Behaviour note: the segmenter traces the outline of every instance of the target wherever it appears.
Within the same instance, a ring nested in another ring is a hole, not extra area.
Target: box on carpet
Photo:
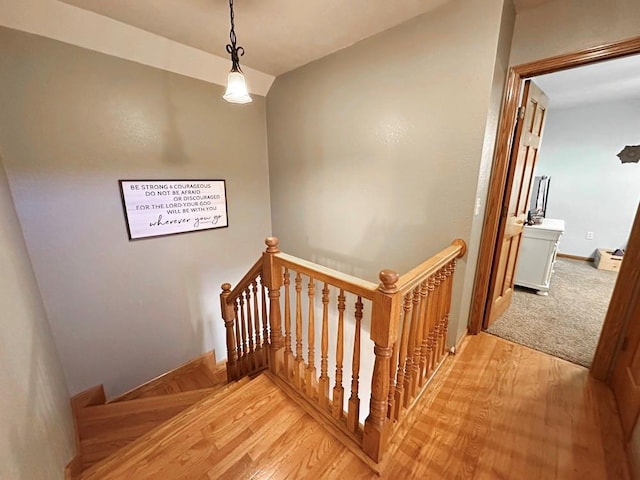
[[[613,250],[603,249],[597,249],[594,261],[595,267],[602,270],[615,271],[619,271],[622,262],[623,256],[613,256]]]

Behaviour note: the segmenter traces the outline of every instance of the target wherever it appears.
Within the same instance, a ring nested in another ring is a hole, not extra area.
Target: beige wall
[[[120,393],[213,347],[220,358],[225,356],[224,331],[219,311],[219,286],[225,281],[237,282],[263,249],[263,240],[271,231],[268,179],[265,100],[257,95],[249,106],[229,105],[221,99],[222,87],[13,30],[0,29],[0,145],[17,209],[49,319],[72,394],[102,382],[110,395]],[[229,228],[135,241],[128,241],[117,179],[152,179],[227,179]]]
[[[540,5],[536,8],[523,11],[517,15],[510,64],[515,65],[625,39],[640,35],[640,3],[636,0],[557,0]]]
[[[0,478],[20,480],[41,479],[62,479],[65,465],[74,454],[74,438],[68,391],[60,362],[49,327],[11,196],[3,164],[0,157],[0,276],[0,316],[2,328],[0,335],[0,439]]]
[[[462,297],[465,301],[461,306],[460,319],[469,319],[471,303],[465,299],[472,298],[475,279],[475,273],[478,261],[478,253],[482,232],[492,164],[494,155],[498,125],[509,61],[515,18],[515,10],[511,1],[504,1],[502,19],[495,62],[491,92],[477,183],[476,199],[478,208],[473,220],[469,243],[468,273],[465,277]],[[458,329],[458,334],[463,333],[466,324],[461,320]]]
[[[277,78],[267,98],[273,229],[286,252],[375,281],[380,268],[393,268],[402,273],[443,248],[455,238],[470,239],[493,84],[503,8],[503,0],[455,0],[434,11]],[[467,320],[461,310],[468,310],[474,271],[466,268],[468,260],[474,262],[477,249],[472,249],[468,258],[460,262],[454,295],[453,338],[464,333]]]

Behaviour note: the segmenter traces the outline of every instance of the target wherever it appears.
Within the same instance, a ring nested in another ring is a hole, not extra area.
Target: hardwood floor
[[[629,479],[622,443],[621,431],[612,395],[605,386],[590,378],[586,369],[486,334],[469,338],[464,349],[455,357],[449,376],[435,386],[433,393],[420,399],[421,413],[413,428],[385,462],[381,478],[398,479],[440,479],[459,478],[488,479]],[[205,399],[111,457],[108,463],[94,466],[81,477],[86,480],[139,479],[209,479],[268,478],[351,479],[378,478],[371,470],[273,384],[267,376],[261,375],[223,398]]]
[[[480,334],[470,338],[465,349],[458,357],[451,373],[423,413],[384,472],[384,477],[395,478],[556,479],[629,479],[620,424],[612,394],[607,387],[590,377],[587,369],[487,334]]]
[[[347,450],[279,389],[267,376],[261,375],[223,398],[206,399],[161,427],[144,436],[103,464],[94,466],[83,474],[83,480],[136,478],[140,479],[159,479],[268,478],[285,478],[321,478],[324,470],[332,465],[332,460]],[[349,452],[350,460],[357,462],[360,470],[368,474],[370,470]]]

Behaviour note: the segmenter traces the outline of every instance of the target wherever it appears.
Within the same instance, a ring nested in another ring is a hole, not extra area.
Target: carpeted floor
[[[555,271],[551,280],[551,288],[547,297],[536,295],[534,290],[516,287],[510,308],[489,328],[488,332],[503,338],[555,356],[586,367],[590,367],[617,276],[616,272],[595,269],[592,263],[588,262],[558,258],[555,265]]]

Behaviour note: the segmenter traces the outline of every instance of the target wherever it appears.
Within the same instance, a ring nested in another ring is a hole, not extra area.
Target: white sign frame
[[[118,180],[129,240],[134,240],[229,227],[226,196],[226,180],[201,180],[153,180]]]

